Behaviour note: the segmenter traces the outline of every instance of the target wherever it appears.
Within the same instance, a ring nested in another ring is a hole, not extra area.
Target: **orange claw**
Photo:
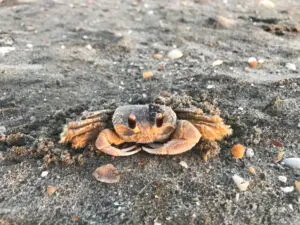
[[[154,149],[143,147],[141,148],[145,151],[152,154],[165,155],[174,155],[178,154],[183,153],[192,149],[199,141],[201,137],[201,135],[199,131],[188,121],[184,120],[178,120],[176,129],[173,135],[172,134],[172,139],[161,147]]]
[[[218,141],[222,140],[225,136],[228,136],[232,134],[232,130],[229,125],[224,124],[223,119],[218,116],[214,116],[210,118],[204,118],[196,124],[195,125],[199,130],[201,133],[203,137],[203,139],[210,141]]]
[[[109,155],[116,156],[127,156],[132,155],[140,151],[141,149],[139,148],[133,151],[130,151],[138,147],[136,145],[126,148],[122,149],[118,149],[118,148],[112,146],[112,144],[117,145],[119,145],[125,142],[125,141],[120,138],[116,133],[108,129],[104,129],[99,135],[97,139],[95,144],[97,148],[98,149],[103,152]]]

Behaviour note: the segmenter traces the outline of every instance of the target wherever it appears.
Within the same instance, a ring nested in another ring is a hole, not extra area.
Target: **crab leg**
[[[118,148],[112,146],[112,144],[115,145],[119,145],[125,142],[125,141],[120,138],[116,133],[111,130],[107,129],[104,129],[99,135],[97,139],[95,144],[97,148],[98,149],[103,152],[109,155],[116,156],[127,156],[132,155],[140,151],[141,149],[139,148],[133,151],[130,151],[136,148],[138,147],[136,145],[126,148],[122,149],[118,149]]]
[[[199,142],[201,135],[199,131],[193,126],[193,124],[188,121],[184,120],[178,120],[176,129],[173,135],[172,136],[172,140],[166,143],[161,147],[154,149],[143,147],[141,148],[145,151],[152,154],[165,155],[173,155],[182,153],[190,150]]]

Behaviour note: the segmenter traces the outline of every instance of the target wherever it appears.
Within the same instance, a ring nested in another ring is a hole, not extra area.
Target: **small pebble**
[[[250,57],[248,60],[248,62],[251,68],[253,68],[257,67],[258,63],[257,59],[254,57]]]
[[[250,182],[239,176],[240,175],[234,174],[236,175],[232,176],[232,178],[234,182],[240,191],[245,191],[247,190],[250,183]]]
[[[94,48],[89,44],[88,44],[85,46],[88,50],[92,50]]]
[[[44,171],[41,173],[41,177],[46,177],[47,176],[49,172],[48,171]]]
[[[171,59],[178,59],[182,57],[183,55],[182,51],[178,49],[174,49],[172,50],[168,53],[168,57]]]
[[[256,172],[254,168],[253,167],[249,167],[248,170],[248,172],[252,175],[256,175]]]
[[[26,47],[31,49],[32,47],[33,49],[33,45],[29,43],[26,45]]]
[[[207,85],[207,89],[211,89],[215,88],[215,85]]]
[[[286,183],[287,181],[287,177],[285,176],[278,176],[278,180],[283,183]]]
[[[294,191],[294,187],[293,186],[290,186],[286,187],[280,187],[281,190],[286,193],[289,193]]]
[[[180,161],[179,164],[183,167],[187,169],[188,167],[187,163],[184,161]]]
[[[153,72],[149,71],[144,73],[143,72],[143,77],[144,79],[148,79],[152,77],[153,76]]]
[[[213,67],[218,66],[224,63],[223,62],[222,60],[217,60],[215,61],[214,61],[212,65]]]
[[[287,69],[291,70],[292,71],[296,71],[296,65],[292,63],[286,63],[286,65],[285,65]]]
[[[217,15],[219,16],[216,16],[216,24],[217,28],[230,28],[234,25],[235,25],[236,22],[232,19],[221,16]]]
[[[252,158],[254,155],[254,150],[251,148],[246,148],[246,157],[248,158]]]

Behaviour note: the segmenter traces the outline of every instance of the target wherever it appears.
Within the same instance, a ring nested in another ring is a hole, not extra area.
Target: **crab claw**
[[[152,148],[142,147],[142,150],[152,154],[165,155],[174,155],[178,154],[183,153],[192,149],[199,141],[201,137],[201,135],[199,131],[188,121],[184,120],[178,120],[176,130],[172,136],[172,140],[171,140],[162,146],[158,148],[150,149]]]
[[[142,150],[140,149],[142,148],[137,148],[137,146],[136,145],[126,148],[122,149],[118,149],[118,148],[112,146],[112,144],[117,145],[124,143],[124,139],[123,141],[117,134],[112,131],[108,129],[104,129],[99,135],[97,139],[95,144],[97,148],[98,149],[103,152],[109,155],[116,156],[127,156],[132,155]],[[133,151],[130,151],[134,149],[137,149]]]

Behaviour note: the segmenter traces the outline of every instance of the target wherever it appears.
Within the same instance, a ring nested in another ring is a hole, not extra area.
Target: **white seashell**
[[[240,191],[245,191],[247,190],[250,183],[250,182],[239,176],[239,175],[236,174],[232,176],[232,178],[235,184],[236,184]]]
[[[293,186],[290,186],[286,187],[280,187],[281,190],[286,193],[289,193],[294,191],[294,187]]]
[[[294,169],[300,169],[300,158],[287,158],[283,160],[283,163],[288,166]]]
[[[224,63],[223,62],[222,60],[217,60],[215,61],[214,61],[212,65],[213,67],[218,66]]]
[[[48,171],[44,171],[41,173],[41,177],[46,177],[47,176],[49,172]]]
[[[247,148],[246,151],[246,157],[249,158],[253,157],[254,155],[254,150],[251,148]]]
[[[168,53],[168,57],[171,59],[178,59],[182,57],[183,55],[182,51],[178,49],[174,49],[172,50]]]
[[[288,182],[287,181],[287,177],[285,176],[278,176],[278,180],[284,183]]]
[[[187,163],[184,161],[180,161],[179,164],[183,167],[187,169],[188,167]]]

